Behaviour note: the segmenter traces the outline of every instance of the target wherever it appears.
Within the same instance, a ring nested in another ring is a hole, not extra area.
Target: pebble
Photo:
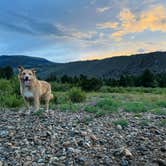
[[[122,130],[122,126],[120,125],[118,125],[116,126],[118,130]]]
[[[92,134],[93,135],[90,135],[91,140],[95,142],[96,140],[97,142],[97,137],[96,136]]]
[[[164,146],[159,149],[163,152],[166,152],[166,146]]]
[[[149,126],[144,126],[143,128],[138,124],[142,118],[136,119],[132,113],[118,112],[118,114],[113,114],[97,118],[94,117],[89,124],[84,125],[81,121],[76,122],[78,118],[84,119],[87,117],[93,117],[84,111],[73,113],[56,111],[56,115],[48,115],[41,118],[32,114],[28,115],[28,116],[20,112],[7,111],[4,113],[0,112],[1,121],[0,122],[0,166],[2,165],[6,166],[10,163],[12,165],[34,166],[55,165],[61,166],[66,164],[67,165],[103,165],[107,166],[112,165],[119,165],[123,166],[134,165],[144,165],[151,164],[153,158],[160,157],[154,164],[162,166],[165,164],[164,158],[166,149],[165,146],[165,128],[156,125],[161,117],[159,115],[156,120],[155,115],[150,117]],[[111,123],[112,119],[119,119],[123,117],[129,121],[128,127],[123,130],[122,126],[118,127],[113,125],[107,125]],[[144,112],[142,116],[145,120],[147,116]]]
[[[127,160],[126,159],[122,159],[121,162],[121,166],[128,166],[129,164]]]
[[[131,152],[127,149],[124,149],[124,155],[127,157],[132,157],[133,156]]]

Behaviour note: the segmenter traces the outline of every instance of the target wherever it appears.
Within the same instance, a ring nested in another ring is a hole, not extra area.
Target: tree
[[[151,71],[147,69],[146,69],[141,76],[141,78],[140,76],[142,86],[147,87],[155,87],[156,86],[156,82],[155,77]]]
[[[0,78],[9,79],[13,77],[14,75],[14,73],[12,67],[8,66],[5,67],[0,69]]]

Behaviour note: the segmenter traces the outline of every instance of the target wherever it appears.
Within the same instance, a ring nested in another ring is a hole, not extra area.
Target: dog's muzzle
[[[30,86],[30,81],[29,77],[25,77],[23,81],[24,81],[25,86]]]

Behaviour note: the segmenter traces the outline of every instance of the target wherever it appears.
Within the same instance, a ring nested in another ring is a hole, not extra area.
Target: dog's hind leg
[[[50,111],[49,110],[49,100],[47,100],[45,101],[46,107],[46,112]]]
[[[47,113],[49,110],[49,103],[52,98],[53,98],[52,94],[48,93],[45,97],[45,105]]]
[[[40,102],[39,97],[36,96],[34,99],[34,107],[35,111],[38,111],[40,107]]]

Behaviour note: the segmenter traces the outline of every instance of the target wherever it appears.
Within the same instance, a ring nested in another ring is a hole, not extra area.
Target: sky
[[[0,0],[0,55],[24,55],[42,57],[55,62],[67,62],[81,60],[100,59],[114,56],[127,55],[157,51],[166,51],[166,0]]]

